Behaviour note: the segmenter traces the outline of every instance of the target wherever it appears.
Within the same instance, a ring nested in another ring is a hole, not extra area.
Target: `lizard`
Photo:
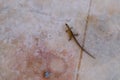
[[[94,59],[96,58],[91,54],[84,48],[83,48],[76,38],[75,36],[78,36],[78,34],[74,34],[73,32],[67,23],[65,23],[65,24],[67,28],[66,32],[68,33],[69,37],[69,41],[73,38],[77,45],[87,54]]]

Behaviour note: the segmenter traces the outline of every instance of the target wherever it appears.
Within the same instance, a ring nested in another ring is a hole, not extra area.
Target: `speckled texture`
[[[74,80],[76,77],[77,70],[77,66],[78,62],[80,49],[74,44],[74,42],[68,42],[68,36],[65,32],[66,28],[65,27],[65,23],[67,22],[73,26],[73,21],[76,21],[77,24],[74,26],[79,26],[81,23],[84,27],[85,23],[84,18],[86,17],[87,13],[87,9],[88,2],[86,1],[81,1],[82,3],[80,4],[84,4],[83,7],[86,7],[86,11],[81,7],[82,5],[78,4],[78,1],[65,1],[47,0],[43,1],[37,0],[31,0],[27,1],[23,0],[11,0],[7,1],[3,0],[0,0],[0,52],[0,80],[47,80],[45,79],[54,80],[67,80],[69,77],[69,80]],[[43,73],[47,72],[46,71],[50,72],[50,77],[46,78]],[[77,19],[77,18],[81,13],[83,18]],[[77,31],[80,33],[83,33],[82,29],[81,29]],[[78,11],[77,6],[78,8],[78,5],[81,11]],[[79,23],[79,20],[83,20],[83,22]],[[76,46],[76,47],[73,48],[72,46]]]
[[[119,62],[120,58],[120,28],[120,0],[103,0],[105,1],[97,0],[41,0],[0,0],[0,80],[120,80],[120,64]],[[92,54],[97,58],[93,59],[89,56],[84,53],[83,52],[82,59],[80,59],[81,49],[77,46],[73,40],[68,41],[69,38],[65,31],[65,23],[68,23],[72,28],[73,26],[72,32],[80,34],[77,38],[79,43],[82,44],[84,43],[86,49]],[[49,72],[49,76],[47,73],[47,79],[44,74],[45,72]],[[86,31],[86,37],[85,34],[85,29]]]
[[[87,31],[86,40],[85,44],[88,50],[92,52],[96,56],[96,60],[93,60],[91,61],[85,57],[83,60],[81,69],[80,74],[80,79],[85,80],[119,80],[120,78],[120,62],[119,64],[120,56],[120,21],[120,15],[119,17],[120,11],[120,1],[118,0],[103,0],[105,1],[97,0],[92,0],[92,4],[90,12],[88,27]]]

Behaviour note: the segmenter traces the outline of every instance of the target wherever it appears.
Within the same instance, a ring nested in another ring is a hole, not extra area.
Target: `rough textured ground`
[[[120,0],[103,0],[105,1],[97,0],[0,0],[0,80],[120,80],[120,35]],[[79,34],[77,38],[78,42],[86,48],[90,53],[96,57],[96,59],[93,59],[89,56],[83,52],[81,50],[76,44],[74,40],[68,41],[69,38],[66,32],[66,28],[65,23],[68,23],[72,27],[73,27],[72,31]]]

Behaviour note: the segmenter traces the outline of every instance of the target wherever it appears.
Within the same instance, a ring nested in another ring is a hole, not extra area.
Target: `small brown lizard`
[[[66,32],[68,33],[69,37],[69,41],[73,38],[76,43],[83,51],[94,59],[95,59],[95,57],[83,48],[77,40],[75,36],[79,35],[78,34],[74,34],[68,24],[67,23],[65,24],[67,28]]]

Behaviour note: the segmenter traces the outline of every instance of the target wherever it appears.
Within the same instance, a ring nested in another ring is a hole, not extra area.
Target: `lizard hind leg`
[[[70,36],[68,41],[72,40],[72,36],[71,38]]]
[[[77,33],[75,34],[74,35],[74,36],[78,36],[80,34]]]

